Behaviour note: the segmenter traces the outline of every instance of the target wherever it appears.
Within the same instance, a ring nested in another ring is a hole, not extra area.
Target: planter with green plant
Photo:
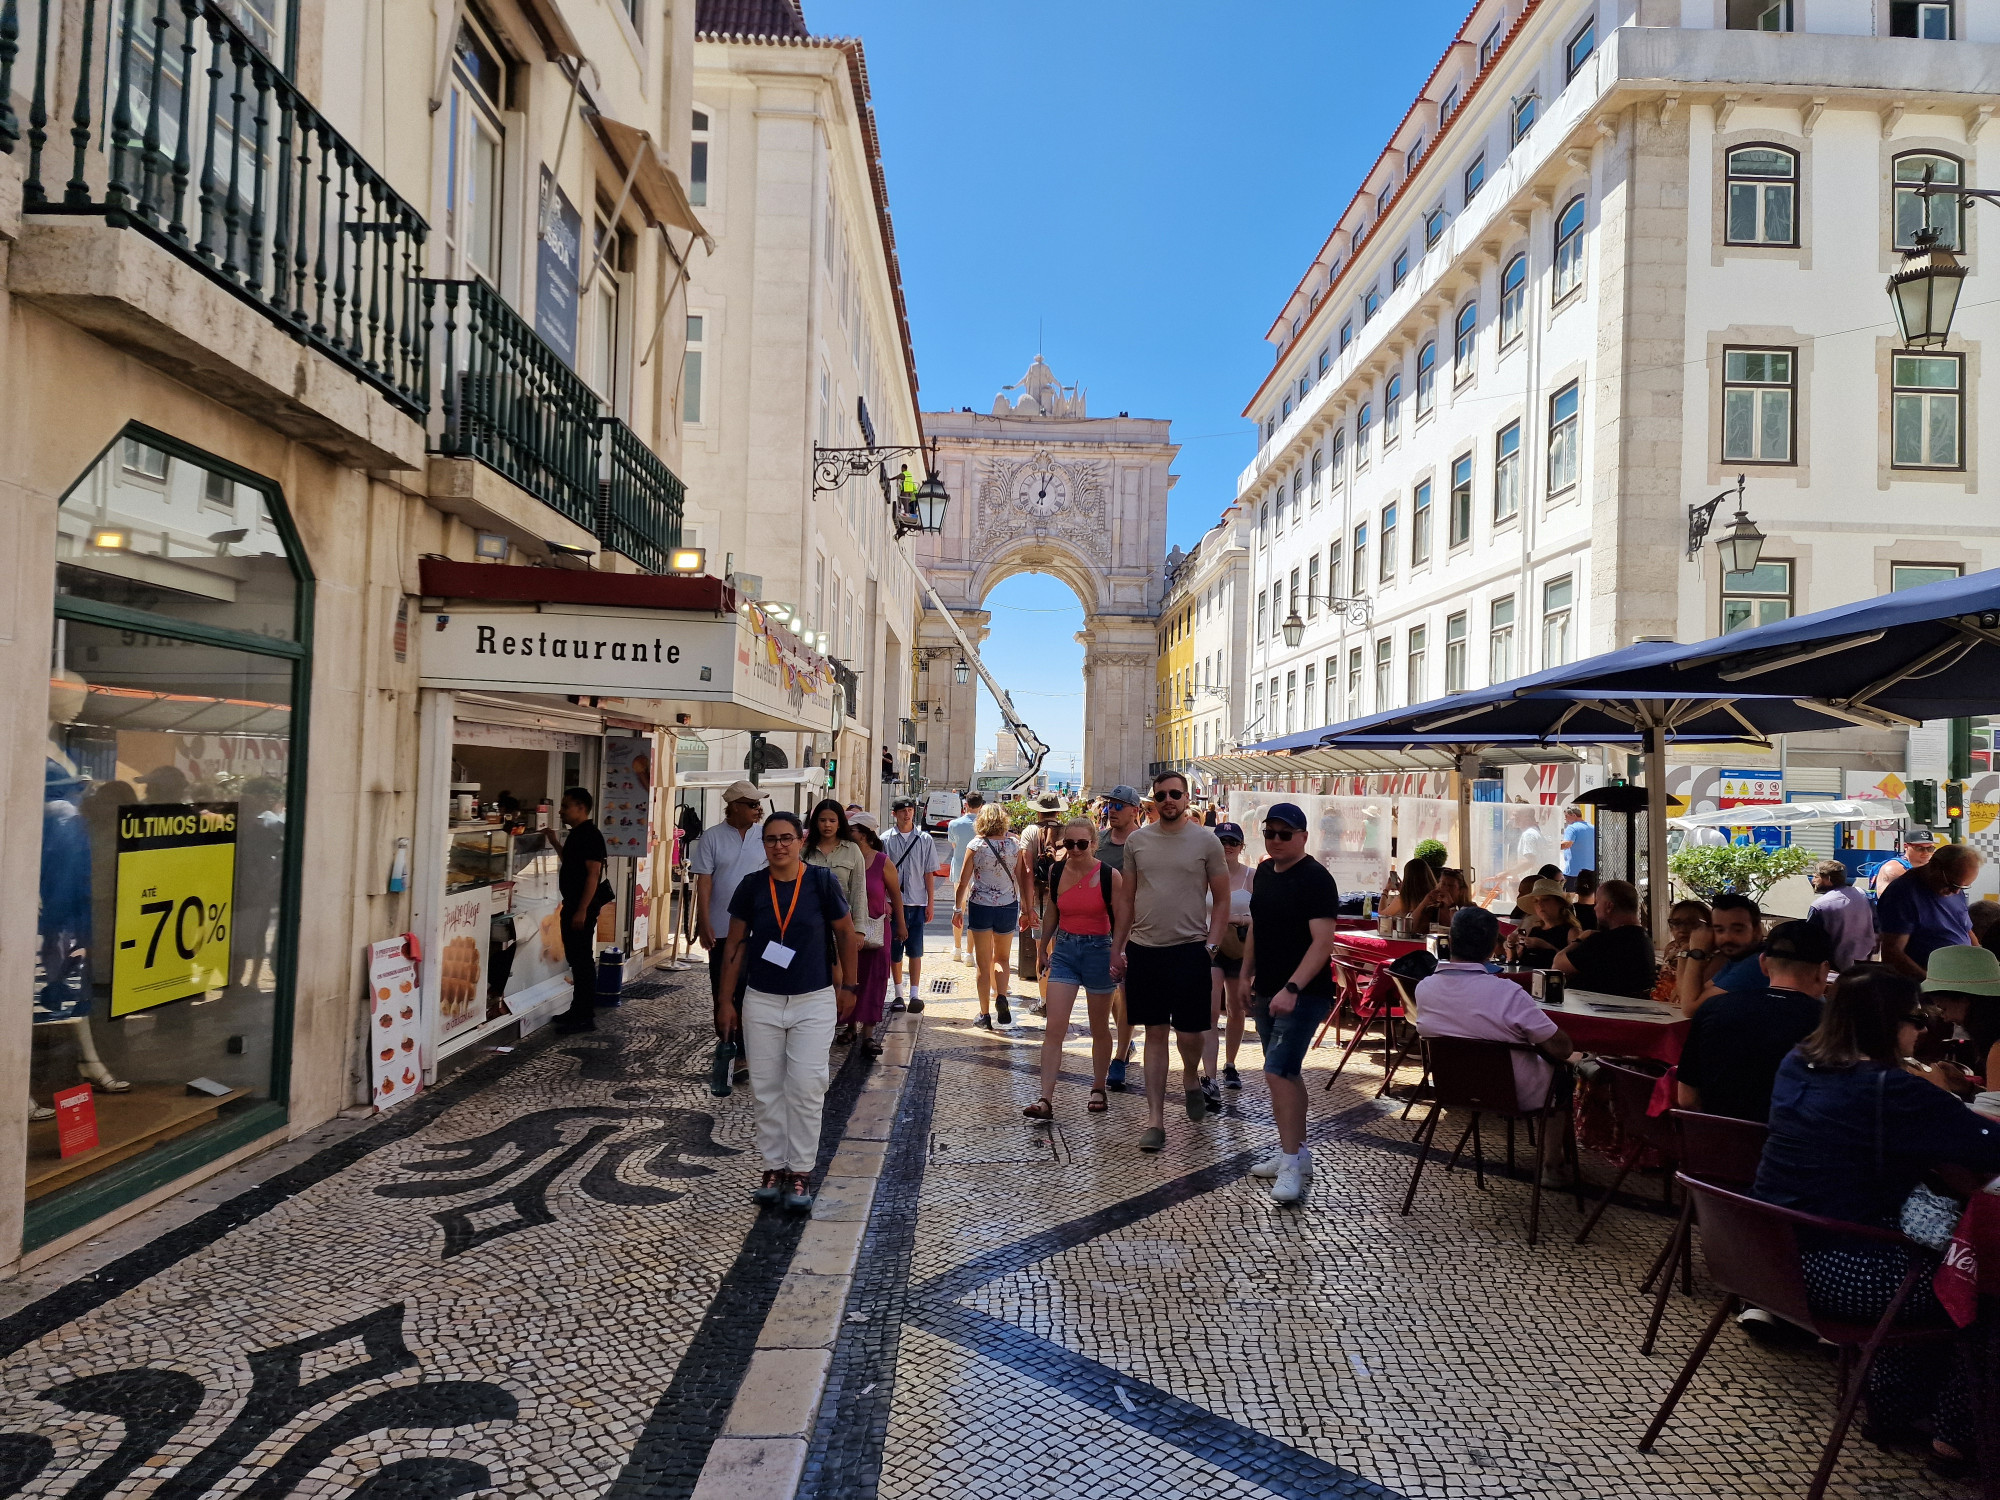
[[[1770,848],[1755,844],[1732,844],[1724,846],[1686,846],[1674,852],[1669,859],[1669,871],[1676,882],[1695,897],[1710,902],[1723,893],[1735,892],[1760,901],[1777,882],[1802,873],[1816,861],[1812,851],[1795,844]]]

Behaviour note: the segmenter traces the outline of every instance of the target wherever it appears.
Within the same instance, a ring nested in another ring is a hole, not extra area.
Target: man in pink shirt
[[[1512,1057],[1519,1106],[1525,1109],[1541,1107],[1548,1096],[1554,1065],[1572,1054],[1574,1043],[1521,985],[1487,971],[1485,964],[1498,945],[1498,921],[1492,914],[1476,907],[1461,907],[1453,917],[1450,932],[1451,959],[1415,987],[1416,1027],[1422,1036],[1447,1036],[1533,1045],[1540,1053],[1516,1052]],[[1559,1131],[1543,1131],[1544,1158],[1560,1152]],[[1558,1083],[1558,1100],[1571,1076],[1565,1071]]]

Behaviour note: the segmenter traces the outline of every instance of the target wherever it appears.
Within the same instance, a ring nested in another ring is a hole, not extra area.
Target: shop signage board
[[[399,937],[371,944],[367,955],[370,990],[370,1052],[373,1100],[378,1110],[387,1108],[416,1093],[421,1085],[420,1034],[421,1007],[416,965],[409,955],[405,938]]]
[[[1716,799],[1718,808],[1723,809],[1745,806],[1782,804],[1784,797],[1782,773],[1775,768],[1753,769],[1723,769],[1717,772]]]
[[[116,845],[116,895],[111,1014],[115,1018],[222,989],[228,984],[237,830],[237,803],[135,804],[119,808]]]
[[[535,330],[571,368],[575,368],[582,229],[582,218],[545,165],[541,169],[542,218],[546,227],[539,239],[536,290]]]
[[[609,854],[614,857],[643,858],[649,853],[653,750],[652,735],[607,735],[604,744],[603,798],[597,821]]]

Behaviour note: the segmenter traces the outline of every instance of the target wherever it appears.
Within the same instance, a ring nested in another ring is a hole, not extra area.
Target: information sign
[[[58,1092],[52,1097],[56,1111],[59,1154],[62,1159],[97,1148],[100,1142],[95,1114],[93,1090],[86,1082]]]
[[[371,944],[368,951],[368,970],[371,996],[369,1029],[374,1102],[379,1111],[417,1092],[421,1081],[421,1060],[419,1052],[419,992],[416,968],[402,936]]]
[[[237,803],[137,804],[119,808],[116,847],[116,908],[111,1015],[115,1018],[224,988],[228,982],[237,832]]]

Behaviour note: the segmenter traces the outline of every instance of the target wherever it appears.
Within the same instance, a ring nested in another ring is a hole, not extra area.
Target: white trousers
[[[836,991],[830,987],[797,995],[778,995],[747,988],[741,1011],[742,1032],[758,1116],[758,1147],[767,1169],[810,1174],[817,1162],[824,1098],[830,1079],[829,1051],[837,1018]]]

